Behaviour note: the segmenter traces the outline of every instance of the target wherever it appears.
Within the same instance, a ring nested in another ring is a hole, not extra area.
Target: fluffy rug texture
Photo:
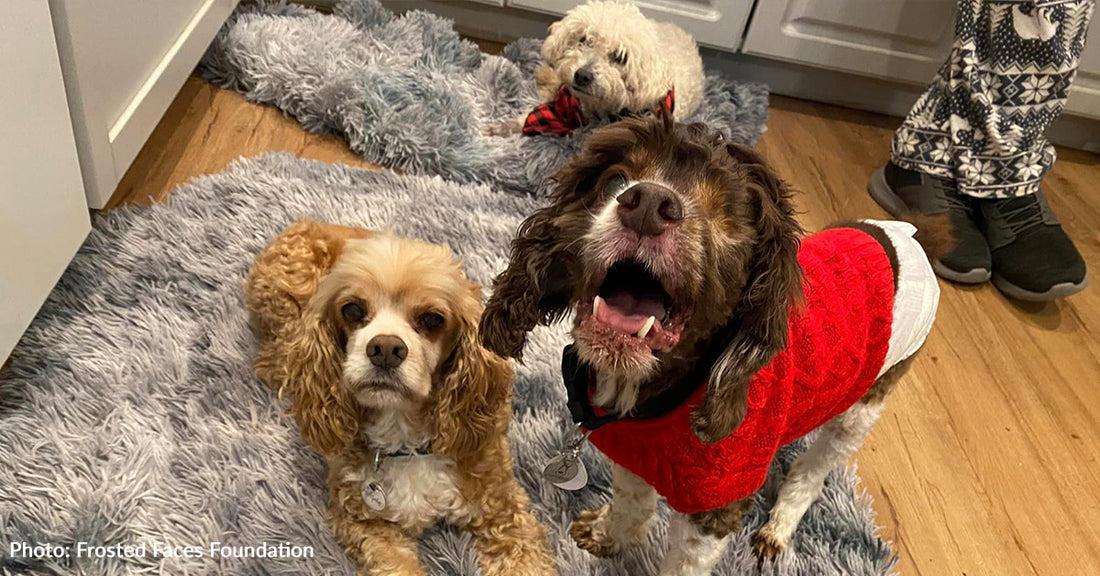
[[[222,174],[200,178],[174,192],[167,204],[105,213],[13,354],[13,364],[0,387],[0,574],[353,574],[354,568],[326,526],[325,461],[305,445],[276,395],[255,377],[251,361],[258,348],[243,302],[242,286],[254,255],[286,225],[302,217],[382,229],[450,245],[463,259],[468,275],[485,284],[505,266],[507,241],[538,200],[430,177],[402,176],[300,160],[282,153],[237,162]],[[647,545],[632,547],[616,559],[599,560],[578,549],[567,535],[568,524],[581,511],[609,500],[609,467],[590,446],[582,453],[593,479],[582,492],[565,492],[542,481],[538,471],[555,452],[569,424],[559,366],[566,330],[538,329],[518,371],[511,438],[517,472],[541,520],[548,525],[563,575],[653,575],[666,551],[667,509],[663,504]],[[800,526],[792,551],[762,568],[764,575],[888,575],[894,563],[891,548],[876,536],[870,499],[856,490],[858,478],[852,469],[837,469]],[[209,558],[33,559],[9,556],[11,542],[48,543],[64,546],[167,543],[171,545],[254,545],[264,542],[313,546],[314,558],[222,560]],[[758,501],[715,572],[722,576],[759,573],[749,543],[764,521],[784,471],[804,444],[784,448]],[[432,575],[476,575],[476,560],[467,534],[441,525],[422,537],[421,557]]]
[[[549,177],[563,160],[574,153],[587,128],[567,137],[484,136],[483,126],[517,121],[538,103],[532,72],[539,58],[540,41],[525,39],[509,44],[499,56],[481,54],[476,45],[459,37],[451,21],[422,10],[396,15],[373,0],[339,0],[332,14],[323,14],[292,4],[268,2],[242,7],[220,32],[201,63],[206,78],[241,92],[250,100],[274,105],[297,118],[309,131],[338,133],[366,160],[407,173],[437,175],[462,183],[479,182],[510,192],[534,194],[542,193]],[[714,75],[707,76],[704,103],[691,120],[705,122],[736,142],[753,143],[764,129],[768,94],[764,85],[730,81]]]

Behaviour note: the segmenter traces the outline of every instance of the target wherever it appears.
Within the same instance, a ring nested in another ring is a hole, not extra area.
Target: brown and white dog
[[[367,230],[302,221],[289,227],[258,255],[249,276],[245,297],[262,345],[255,365],[260,378],[285,398],[305,440],[328,461],[331,521],[337,539],[360,565],[360,575],[422,575],[415,537],[440,519],[469,529],[475,536],[482,574],[489,576],[545,576],[556,573],[543,528],[528,510],[528,497],[514,479],[507,436],[510,419],[512,372],[508,363],[482,348],[476,338],[481,309],[481,287],[465,278],[459,262],[447,248]]]
[[[729,437],[746,418],[750,381],[788,345],[788,314],[802,298],[803,274],[799,258],[800,232],[786,186],[751,149],[723,141],[720,135],[701,125],[675,124],[668,118],[627,120],[592,133],[581,152],[559,174],[551,204],[531,215],[522,225],[512,245],[510,266],[498,276],[481,324],[482,343],[504,356],[520,357],[528,333],[536,324],[549,324],[575,312],[573,335],[578,356],[594,373],[590,402],[615,415],[641,418],[671,412],[703,384],[685,380],[697,364],[706,367],[702,400],[685,424],[703,444],[712,445]],[[867,377],[869,389],[825,424],[818,440],[800,457],[785,482],[767,525],[757,536],[756,553],[768,558],[787,548],[802,516],[821,491],[825,476],[857,449],[882,410],[883,402],[929,329],[939,291],[926,259],[914,240],[890,227],[861,222],[849,226],[865,232],[864,242],[880,247],[886,284],[898,284],[899,268],[920,285],[898,301],[917,296],[920,316],[898,333],[905,338],[878,376]],[[570,530],[579,546],[597,555],[614,554],[625,545],[643,541],[658,497],[650,483],[613,461],[613,500],[608,506],[583,513]],[[670,550],[661,567],[661,575],[706,575],[720,558],[729,535],[740,528],[753,494],[713,509],[689,513],[672,511]],[[906,256],[901,269],[895,242]]]

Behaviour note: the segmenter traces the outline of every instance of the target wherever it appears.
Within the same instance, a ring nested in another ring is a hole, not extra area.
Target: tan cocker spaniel
[[[515,480],[507,437],[513,374],[508,363],[479,346],[477,328],[482,308],[480,286],[464,277],[459,261],[446,247],[359,229],[302,221],[289,227],[258,255],[249,276],[245,297],[262,344],[256,363],[257,375],[284,398],[306,441],[328,459],[331,524],[338,540],[360,564],[360,575],[422,575],[415,538],[439,519],[471,530],[475,539],[483,576],[549,575],[556,572],[544,529],[528,509],[528,497]]]

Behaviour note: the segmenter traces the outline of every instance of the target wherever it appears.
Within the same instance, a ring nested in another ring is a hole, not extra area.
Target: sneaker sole
[[[1080,292],[1087,287],[1089,280],[1088,272],[1079,283],[1066,282],[1057,284],[1043,292],[1036,292],[1028,290],[1013,284],[999,275],[993,274],[992,283],[1004,294],[1012,298],[1025,301],[1049,301],[1064,298]]]
[[[904,201],[891,190],[885,178],[884,168],[880,168],[874,171],[868,183],[868,191],[872,198],[884,209],[895,218],[904,219],[903,217],[909,210]],[[948,267],[937,259],[932,259],[931,264],[934,271],[938,276],[953,282],[963,284],[979,284],[989,281],[992,275],[991,270],[980,268],[975,268],[968,271],[959,271]]]
[[[961,272],[950,268],[945,265],[938,259],[934,259],[930,262],[934,272],[940,277],[953,282],[961,284],[981,284],[990,281],[992,274],[990,270],[980,268],[976,268],[965,272]]]
[[[900,218],[909,210],[903,200],[892,191],[885,178],[884,168],[879,168],[873,172],[868,183],[868,192],[877,203],[890,214],[896,218]]]

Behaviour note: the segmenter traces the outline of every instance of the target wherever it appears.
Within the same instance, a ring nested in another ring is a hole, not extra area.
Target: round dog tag
[[[573,491],[582,489],[586,486],[588,478],[586,468],[576,455],[570,453],[560,454],[549,461],[544,468],[543,475],[552,484],[562,489]]]
[[[375,512],[379,512],[385,509],[387,504],[385,493],[379,484],[375,482],[363,485],[361,492],[362,499],[367,508]]]

